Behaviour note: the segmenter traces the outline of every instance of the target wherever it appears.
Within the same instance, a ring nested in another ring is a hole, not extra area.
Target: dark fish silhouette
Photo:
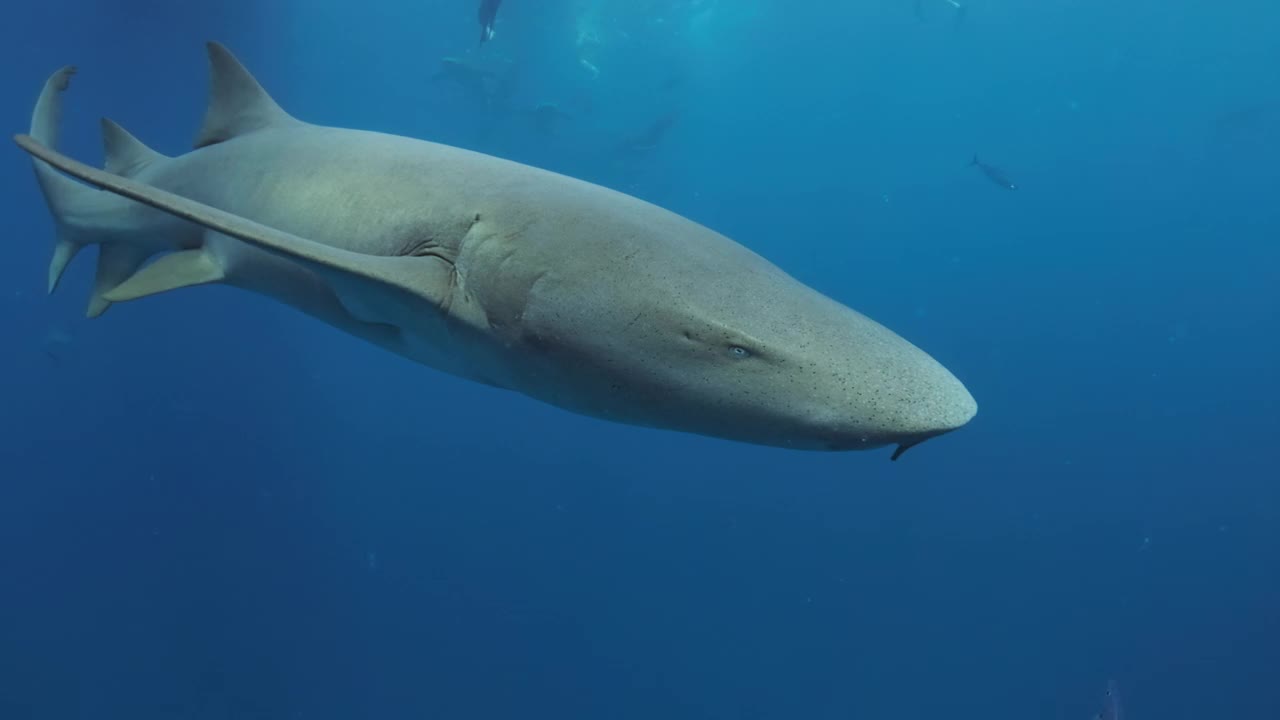
[[[977,166],[993,183],[1010,190],[1016,190],[1017,186],[999,169],[981,161],[975,153],[969,167]]]
[[[553,102],[543,102],[535,106],[531,112],[534,124],[537,130],[543,134],[553,136],[558,134],[560,125],[572,116]]]
[[[441,58],[439,69],[431,78],[432,82],[451,84],[461,89],[466,96],[492,110],[502,110],[506,108],[517,87],[519,80],[519,67],[513,63],[486,62],[487,68],[454,56]]]
[[[671,111],[661,116],[639,133],[623,140],[618,146],[621,150],[633,152],[646,152],[654,149],[659,145],[679,116],[678,111]]]
[[[1280,127],[1280,101],[1262,101],[1218,115],[1214,123],[1214,131],[1218,140],[1254,140],[1274,136]]]
[[[478,13],[478,18],[481,28],[480,43],[482,44],[494,36],[494,26],[498,9],[502,0],[481,0]]]
[[[451,57],[441,58],[439,70],[430,78],[437,83],[446,82],[455,85],[476,99],[487,102],[490,96],[493,85],[495,74],[459,58]]]

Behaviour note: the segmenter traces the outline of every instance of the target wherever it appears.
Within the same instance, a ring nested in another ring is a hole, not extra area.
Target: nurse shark
[[[306,123],[282,109],[225,46],[209,42],[210,102],[193,150],[174,157],[158,154],[110,120],[104,120],[105,169],[91,168],[56,151],[63,96],[76,69],[68,66],[52,74],[36,104],[29,132],[14,139],[33,159],[35,172],[54,219],[55,243],[48,281],[51,293],[78,250],[97,245],[97,268],[87,314],[97,316],[113,304],[214,282],[265,295],[366,341],[445,373],[517,392],[573,412],[617,422],[800,450],[860,450],[896,445],[893,460],[909,447],[967,424],[978,408],[963,384],[931,356],[880,324],[807,286],[743,245],[675,213],[605,187],[476,152],[407,137]],[[447,426],[448,408],[430,409]]]

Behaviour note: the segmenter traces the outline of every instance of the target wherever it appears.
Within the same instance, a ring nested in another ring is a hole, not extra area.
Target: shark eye
[[[730,346],[728,352],[733,358],[744,359],[751,356],[751,352],[745,348],[736,345],[734,346]]]

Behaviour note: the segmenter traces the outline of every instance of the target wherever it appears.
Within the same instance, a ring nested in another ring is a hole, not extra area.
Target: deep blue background
[[[1280,425],[1280,10],[1268,2],[975,0],[958,28],[944,0],[909,0],[504,2],[495,39],[478,52],[474,2],[195,2],[55,0],[6,7],[0,29],[0,125],[21,133],[46,75],[67,62],[81,66],[68,102],[63,148],[98,162],[97,116],[108,115],[166,154],[188,149],[204,109],[206,38],[228,43],[288,110],[309,121],[395,132],[477,149],[622,188],[726,232],[817,288],[879,320],[939,358],[969,386],[981,408],[974,423],[890,463],[886,454],[805,454],[607,424],[422,369],[256,296],[206,287],[118,306],[96,321],[83,320],[92,251],[78,261],[52,299],[43,294],[52,227],[21,151],[0,150],[5,251],[0,268],[0,719],[259,718],[949,718],[1082,720],[1096,710],[1107,679],[1117,679],[1131,720],[1280,719],[1280,496],[1273,454]],[[513,62],[521,81],[510,110],[487,110],[431,78],[442,54]],[[654,153],[622,158],[609,148],[673,109],[680,118]],[[535,133],[526,110],[553,100],[577,113],[553,139]],[[1021,189],[1005,192],[965,165],[975,151],[1011,174]]]

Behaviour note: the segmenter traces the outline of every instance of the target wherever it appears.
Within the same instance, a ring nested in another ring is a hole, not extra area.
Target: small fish
[[[557,135],[560,125],[572,116],[553,102],[543,102],[535,106],[531,112],[534,124],[538,131],[546,135],[552,136]]]
[[[519,68],[511,62],[485,62],[486,67],[457,57],[443,57],[440,62],[440,68],[430,79],[436,83],[448,83],[456,86],[472,100],[480,103],[492,110],[505,108],[517,87],[519,79]]]
[[[1017,186],[999,169],[981,161],[975,153],[972,160],[969,164],[970,167],[977,167],[995,184],[1010,190],[1016,190]]]
[[[679,117],[678,111],[671,111],[659,117],[648,126],[643,131],[624,140],[619,145],[619,149],[632,152],[646,152],[656,148]]]
[[[1215,125],[1216,133],[1220,139],[1256,138],[1268,136],[1280,123],[1280,101],[1264,101],[1223,113],[1216,118]]]
[[[494,37],[494,27],[496,20],[496,15],[502,0],[481,0],[478,13],[478,19],[481,27],[480,44]]]

